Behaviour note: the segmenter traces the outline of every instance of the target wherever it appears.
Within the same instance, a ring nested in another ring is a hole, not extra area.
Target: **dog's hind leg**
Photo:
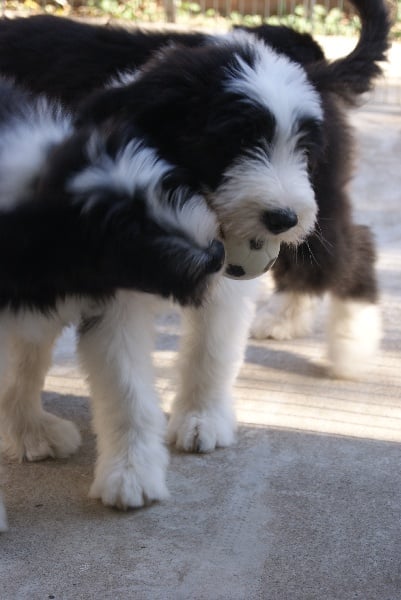
[[[381,336],[381,313],[378,301],[377,283],[375,269],[375,251],[371,231],[365,226],[353,225],[350,234],[350,241],[352,252],[351,268],[345,272],[343,279],[332,289],[328,329],[328,356],[330,363],[330,371],[333,376],[348,378],[357,377],[368,368],[370,362],[379,348]]]
[[[291,292],[275,292],[269,300],[257,309],[255,317],[251,327],[251,336],[256,339],[263,339],[270,338],[280,340],[288,340],[299,337],[305,336],[312,332],[314,321],[314,313],[317,301],[317,297],[310,294],[305,294],[289,291]]]
[[[338,242],[337,238],[321,244],[321,236],[311,235],[307,242],[296,248],[282,246],[280,253],[272,272],[276,289],[266,301],[257,308],[250,332],[255,339],[268,339],[287,340],[308,335],[313,331],[316,318],[317,301],[330,287],[335,269],[336,253]]]
[[[381,336],[381,315],[379,306],[372,302],[348,298],[332,296],[328,333],[329,337],[328,356],[330,363],[330,372],[334,377],[345,378],[352,378],[359,377],[368,367],[379,347]]]
[[[234,440],[236,426],[232,396],[232,388],[243,358],[250,323],[253,313],[257,281],[242,282],[221,278],[212,294],[200,309],[185,309],[184,330],[180,355],[180,390],[174,402],[168,428],[168,440],[182,450],[200,452],[208,452],[217,447],[229,446]]]
[[[35,461],[51,457],[65,457],[75,452],[80,443],[80,435],[74,424],[49,413],[43,409],[41,395],[44,379],[51,362],[53,344],[61,329],[61,324],[55,319],[50,319],[25,313],[21,318],[3,316],[0,325],[1,348],[0,371],[0,381],[1,393],[0,397],[1,431],[5,452],[13,458],[19,460]]]
[[[139,507],[152,501],[161,500],[168,496],[166,484],[167,450],[164,444],[165,430],[165,421],[154,386],[154,379],[151,353],[153,348],[154,326],[154,309],[151,295],[129,292],[119,292],[116,298],[105,307],[102,312],[83,319],[80,329],[79,351],[82,365],[88,375],[93,407],[93,424],[97,439],[98,456],[95,471],[95,478],[90,491],[90,497],[101,499],[104,504],[123,509]]]
[[[258,310],[250,332],[257,338],[289,339],[310,333],[314,320],[314,313],[317,299],[325,293],[329,293],[331,301],[328,322],[328,353],[330,375],[347,378],[359,376],[368,366],[378,349],[381,336],[381,320],[375,269],[375,249],[370,228],[349,223],[338,228],[335,237],[331,237],[330,244],[331,252],[326,252],[324,247],[319,248],[319,238],[310,240],[307,250],[311,248],[313,255],[319,259],[315,262],[309,261],[300,251],[297,261],[293,259],[290,252],[285,253],[275,277],[278,290],[267,303]]]

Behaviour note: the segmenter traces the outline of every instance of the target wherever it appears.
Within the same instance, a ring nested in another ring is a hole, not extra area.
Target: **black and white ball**
[[[269,270],[275,262],[278,256],[280,248],[280,242],[273,238],[259,239],[241,239],[225,236],[224,243],[226,254],[226,261],[225,276],[234,279],[244,280],[251,279],[258,277]]]

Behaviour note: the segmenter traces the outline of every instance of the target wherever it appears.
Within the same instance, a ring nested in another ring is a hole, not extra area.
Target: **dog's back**
[[[277,51],[285,54],[293,61],[304,65],[326,59],[323,50],[316,40],[309,33],[301,33],[287,26],[282,26],[266,24],[254,27],[236,26],[235,29],[243,30],[254,35],[265,42]]]
[[[199,32],[157,31],[93,25],[48,15],[40,15],[28,18],[0,19],[0,73],[11,77],[31,90],[57,98],[69,105],[75,105],[88,93],[103,87],[120,73],[132,72],[143,65],[161,48],[173,43],[187,47],[197,46],[210,42],[212,36]],[[325,58],[319,44],[309,35],[300,33],[288,27],[263,25],[255,28],[241,28],[261,39],[279,52],[283,53],[296,62],[306,64]]]
[[[40,15],[27,18],[8,19],[4,18],[0,20],[0,73],[13,78],[19,83],[38,93],[44,92],[48,95],[60,99],[65,103],[73,105],[87,93],[103,86],[120,72],[128,70],[132,71],[147,61],[155,51],[171,42],[178,42],[187,46],[198,46],[210,36],[201,33],[147,32],[137,29],[131,31],[120,27],[90,25],[68,19],[46,15]]]

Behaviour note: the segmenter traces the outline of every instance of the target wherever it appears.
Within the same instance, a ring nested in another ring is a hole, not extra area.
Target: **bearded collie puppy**
[[[184,187],[205,212],[203,197],[217,219],[223,234],[251,240],[272,238],[282,246],[277,268],[282,294],[295,294],[300,302],[306,288],[321,292],[331,286],[337,302],[333,330],[352,329],[356,314],[372,314],[377,319],[376,292],[373,268],[374,253],[368,230],[354,226],[350,218],[346,184],[349,177],[350,137],[341,106],[369,88],[387,47],[388,14],[381,2],[357,1],[364,22],[360,42],[351,55],[335,62],[317,61],[304,68],[246,32],[238,32],[192,48],[177,46],[164,48],[140,70],[115,80],[111,88],[93,93],[75,112],[78,131],[101,130],[109,134],[104,151],[126,156],[120,145],[138,136],[155,159],[172,166],[164,181],[170,195]],[[89,376],[99,454],[90,495],[118,508],[134,507],[166,497],[165,473],[167,457],[163,442],[163,423],[154,388],[151,362],[153,306],[148,293],[121,292],[97,311],[84,313],[79,330],[79,347],[82,363]],[[236,433],[231,390],[242,359],[254,306],[256,282],[230,280],[219,270],[201,305],[185,307],[178,390],[168,427],[168,440],[182,450],[204,452],[231,444]],[[42,411],[38,394],[50,347],[55,335],[54,320],[42,317],[41,337],[25,312],[16,319],[6,311],[1,333],[6,338],[10,322],[13,336],[29,331],[38,334],[28,338],[29,360],[25,341],[14,348],[22,353],[15,366],[26,370],[9,389],[3,383],[2,422],[6,424],[6,441],[12,455],[30,460],[73,452],[78,444],[76,429]],[[105,185],[103,173],[110,163],[102,160],[72,178],[69,189],[86,196]],[[309,263],[309,251],[327,253],[327,265]],[[213,248],[214,230],[203,234],[201,249]],[[295,246],[305,274],[298,277],[293,254]],[[315,232],[318,210],[324,216],[317,236]],[[99,146],[83,145],[91,157]],[[340,256],[332,252],[333,245],[347,250]],[[73,169],[78,150],[69,153]],[[378,336],[378,325],[374,323],[372,339]],[[123,161],[125,174],[133,167]],[[59,89],[63,89],[62,74],[58,75]],[[93,207],[89,200],[85,205],[89,212]]]
[[[155,295],[176,300],[179,304],[198,306],[208,294],[214,276],[224,264],[224,247],[216,238],[218,231],[216,219],[202,197],[175,181],[174,168],[159,157],[136,131],[110,127],[73,128],[71,116],[54,103],[17,89],[12,83],[0,79],[0,425],[2,442],[9,454],[20,460],[36,460],[50,456],[68,456],[79,445],[79,434],[75,426],[44,411],[40,399],[42,384],[50,360],[52,344],[64,325],[75,322],[79,327],[83,361],[90,376],[113,404],[120,393],[121,402],[128,392],[124,371],[130,356],[123,339],[137,320],[140,324],[136,340],[138,355],[146,354],[148,334],[141,340],[141,328],[150,327],[148,320],[141,322],[144,310],[133,308],[137,302],[148,305]],[[133,425],[140,428],[141,445],[149,437],[150,447],[136,457],[140,464],[155,447],[161,463],[165,461],[164,452],[156,447],[162,444],[161,415],[150,399],[149,408],[138,408],[140,416]],[[114,419],[128,422],[135,417],[129,408],[126,416],[120,407]],[[92,343],[98,344],[97,356],[86,359]],[[0,530],[5,528],[5,512],[0,506]],[[153,418],[150,430],[145,432],[145,423]],[[108,443],[99,431],[99,444]],[[96,329],[98,341],[90,341]],[[143,358],[136,365],[141,370]],[[151,499],[152,487],[147,492]]]
[[[357,0],[352,3],[359,12],[362,23],[361,39],[349,57],[328,64],[320,47],[309,35],[298,33],[289,28],[266,25],[246,29],[278,52],[305,67],[310,83],[320,95],[320,103],[323,112],[325,149],[314,163],[310,174],[318,208],[317,226],[297,252],[283,244],[279,259],[272,271],[277,290],[270,303],[259,309],[251,331],[254,337],[286,339],[306,334],[311,330],[314,319],[315,299],[328,291],[331,297],[328,352],[332,374],[345,377],[358,375],[376,352],[381,335],[376,276],[374,268],[375,248],[370,229],[353,224],[347,189],[352,167],[352,139],[343,108],[353,104],[367,91],[380,70],[376,63],[384,59],[390,22],[384,0]],[[223,38],[200,33],[150,32],[88,25],[54,17],[41,16],[28,19],[0,20],[0,72],[11,75],[28,87],[61,99],[64,104],[74,108],[89,92],[111,82],[129,83],[137,74],[136,69],[167,44],[183,45],[193,48],[221,43]],[[217,167],[215,162],[216,148],[222,139],[210,137],[201,144],[198,138],[188,151],[196,162],[211,164],[210,174],[200,183],[209,186],[208,178]],[[190,96],[179,129],[189,128],[185,138],[193,140],[199,108],[192,112]],[[123,97],[130,103],[129,87],[126,92],[117,94],[121,101],[109,103],[109,112],[124,110]],[[265,78],[265,86],[273,87],[276,75],[265,70],[260,76]],[[253,133],[242,129],[236,137],[250,138]],[[162,125],[162,130],[168,127],[174,137],[174,127],[171,123]],[[222,122],[230,120],[230,114],[220,114]],[[234,118],[233,124],[242,128],[241,119]],[[201,112],[203,118],[210,106],[205,105]],[[182,155],[184,147],[181,140],[177,144]],[[212,105],[210,121],[215,119]],[[202,140],[206,139],[206,132],[202,130]],[[160,87],[165,85],[160,77]]]
[[[291,61],[292,67],[304,71],[308,84],[318,96],[319,118],[305,118],[302,99],[290,110],[290,94],[297,102],[299,89],[294,79],[287,77],[288,89],[282,90],[282,74],[275,68],[281,61],[288,62],[283,54],[267,65],[255,58],[254,54],[273,52],[266,44],[243,38],[242,47],[252,48],[245,59],[236,51],[236,42],[228,37],[202,47],[185,50],[178,47],[159,52],[155,59],[133,74],[131,85],[127,72],[122,75],[120,85],[90,100],[81,109],[82,118],[96,121],[111,118],[134,119],[153,143],[160,145],[163,156],[187,169],[188,175],[207,195],[221,222],[236,215],[238,223],[229,226],[236,235],[250,236],[253,220],[255,236],[261,235],[254,213],[262,211],[278,193],[271,180],[263,192],[257,189],[261,181],[252,168],[249,158],[262,155],[260,148],[264,143],[269,161],[288,152],[307,157],[306,174],[313,190],[317,207],[317,224],[297,250],[285,239],[273,270],[277,291],[272,306],[261,307],[252,328],[253,336],[285,339],[306,333],[313,322],[315,297],[330,291],[331,305],[329,320],[329,356],[332,374],[345,377],[358,375],[377,350],[381,335],[381,325],[375,265],[375,245],[370,229],[354,223],[347,186],[352,174],[352,135],[346,119],[345,107],[354,105],[381,72],[378,62],[385,59],[390,23],[388,10],[381,0],[358,1],[353,3],[359,11],[362,23],[360,40],[350,55],[331,63],[322,60],[305,64],[302,70]],[[262,98],[253,105],[267,107],[271,117],[264,116],[253,129],[245,124],[248,103],[241,100],[243,111],[220,106],[221,99],[231,92],[233,101],[242,90],[250,91],[253,85],[253,94]],[[287,171],[286,184],[281,190],[283,204],[291,206],[298,184],[292,181],[292,161],[284,159],[279,172]],[[235,182],[222,197],[221,190],[227,191],[231,164],[238,168],[239,162],[248,187],[246,191]],[[154,97],[144,99],[141,94],[142,82],[153,80]],[[210,93],[206,92],[205,85],[194,86],[192,73],[197,69],[204,69],[198,78],[208,82]],[[157,106],[156,113],[162,115],[160,122],[148,119],[144,105]],[[216,55],[217,67],[206,76],[208,55]],[[227,73],[242,75],[235,84],[226,85]],[[280,139],[279,133],[285,119],[288,132]],[[248,158],[246,168],[241,153]]]

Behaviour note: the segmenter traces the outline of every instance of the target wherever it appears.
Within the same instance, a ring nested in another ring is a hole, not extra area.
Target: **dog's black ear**
[[[177,128],[182,127],[187,113],[196,111],[192,104],[198,102],[197,98],[191,102],[190,95],[180,81],[175,85],[175,80],[164,86],[159,74],[154,75],[151,73],[130,84],[120,87],[99,91],[93,94],[78,107],[75,123],[78,127],[97,126],[106,121],[113,118],[126,122],[143,129],[150,135],[162,127],[166,135],[172,133]]]
[[[166,86],[160,71],[155,73],[146,73],[130,84],[119,87],[111,88],[94,92],[82,103],[78,107],[75,124],[79,126],[86,125],[97,125],[114,116],[138,119],[146,119],[157,113],[168,119],[169,114],[181,109],[182,104],[189,101],[186,88],[182,89],[182,84],[180,80],[174,85],[176,78]]]

